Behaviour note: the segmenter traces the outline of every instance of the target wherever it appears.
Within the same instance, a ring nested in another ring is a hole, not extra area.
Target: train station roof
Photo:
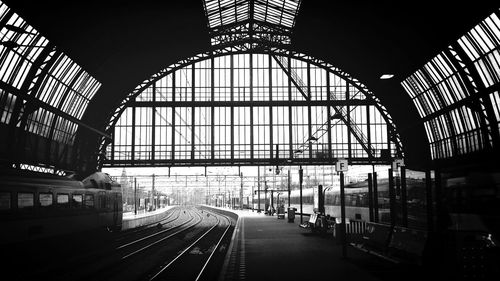
[[[493,13],[498,13],[498,6],[490,1],[476,1],[463,6],[451,1],[421,1],[410,4],[396,1],[357,3],[347,1],[229,0],[143,1],[86,1],[79,3],[68,1],[48,1],[3,0],[8,6],[40,34],[38,44],[47,44],[44,39],[56,46],[61,64],[80,78],[58,78],[58,69],[52,69],[52,79],[70,79],[75,89],[82,80],[89,81],[82,96],[77,96],[85,104],[70,113],[60,101],[50,109],[57,112],[63,111],[66,117],[75,119],[96,130],[81,130],[77,136],[81,145],[95,148],[95,131],[104,131],[112,111],[139,84],[158,70],[186,58],[211,50],[216,46],[237,39],[258,38],[273,42],[283,42],[290,49],[315,57],[339,67],[364,83],[381,101],[393,117],[405,146],[407,159],[416,164],[427,163],[429,156],[429,141],[427,134],[442,125],[430,119],[442,117],[444,124],[455,118],[467,118],[467,109],[451,108],[458,112],[453,116],[439,117],[439,109],[424,110],[422,101],[415,106],[416,97],[422,95],[412,81],[418,81],[419,72],[443,61],[443,49],[447,56],[452,56],[449,46],[460,40],[459,46],[468,46],[468,42],[461,38]],[[456,144],[449,156],[458,155],[461,148]],[[446,148],[439,148],[434,155],[446,155]],[[50,103],[50,98],[40,96],[40,100]],[[379,79],[386,74],[394,75],[389,79]],[[422,118],[427,118],[428,124],[422,123]],[[268,36],[269,30],[276,37]],[[60,127],[71,126],[58,123]]]

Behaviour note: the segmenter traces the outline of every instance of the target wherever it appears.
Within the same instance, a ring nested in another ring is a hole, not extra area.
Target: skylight
[[[498,135],[500,124],[500,107],[498,101],[499,94],[497,89],[500,82],[500,20],[495,12],[455,42],[405,80],[402,85],[413,101],[423,121],[431,147],[432,158],[447,158],[458,155],[462,155],[490,147],[494,144],[493,138]]]
[[[219,45],[231,42],[239,41],[252,42],[258,41],[271,42],[282,44],[289,44],[292,30],[295,24],[295,19],[300,7],[301,0],[204,0],[204,6],[210,32],[212,39],[211,41],[212,45]]]

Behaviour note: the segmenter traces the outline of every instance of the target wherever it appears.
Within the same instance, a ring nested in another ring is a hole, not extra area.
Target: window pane
[[[52,193],[40,193],[39,196],[39,202],[40,206],[44,207],[47,206],[51,206],[53,203],[53,197]]]
[[[6,210],[11,209],[11,193],[9,192],[0,192],[0,210]]]
[[[19,209],[23,208],[32,207],[34,206],[34,194],[32,193],[18,193],[18,207]]]
[[[82,206],[83,200],[83,195],[79,194],[73,194],[72,197],[72,205],[74,208],[78,208]]]
[[[60,204],[68,204],[69,202],[69,195],[67,194],[58,194],[57,197],[57,203]]]
[[[85,207],[92,208],[94,205],[94,196],[91,194],[86,194],[85,197]]]

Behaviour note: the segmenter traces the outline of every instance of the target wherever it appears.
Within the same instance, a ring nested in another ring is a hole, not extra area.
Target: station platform
[[[174,205],[170,206],[166,206],[158,209],[154,211],[137,213],[138,214],[134,214],[134,212],[127,212],[123,214],[122,223],[122,230],[130,229],[142,226],[159,220],[167,215],[167,211],[176,206]]]
[[[352,247],[348,247],[347,258],[342,258],[342,248],[331,234],[313,234],[310,230],[299,227],[300,221],[300,215],[296,216],[294,223],[289,223],[287,218],[278,220],[276,216],[268,216],[261,213],[246,211],[230,210],[240,215],[232,240],[219,280],[308,280],[401,280],[404,276],[404,280],[422,280],[415,268],[404,268],[358,250]],[[308,220],[308,216],[304,216],[304,222]]]

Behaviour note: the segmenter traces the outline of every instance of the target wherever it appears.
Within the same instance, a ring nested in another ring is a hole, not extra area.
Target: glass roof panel
[[[301,0],[204,0],[204,5],[208,26],[212,37],[211,42],[214,45],[245,39],[252,38],[285,44],[289,44],[291,31],[294,26],[296,16],[300,7]],[[258,32],[251,32],[254,30],[258,30]]]
[[[0,79],[6,89],[0,89],[0,99],[2,103],[0,109],[1,123],[10,122],[15,104],[18,103],[27,104],[26,101],[32,98],[45,103],[27,117],[26,130],[44,137],[48,137],[54,140],[69,143],[73,142],[75,133],[78,126],[72,118],[59,116],[65,113],[80,120],[90,100],[101,85],[77,64],[64,54],[56,49],[51,43],[19,16],[11,11],[7,5],[0,1],[0,20],[4,23],[0,28]],[[11,88],[19,90],[19,92],[11,90]],[[55,113],[60,111],[64,113]]]
[[[251,10],[250,12],[251,4],[253,4],[253,19],[265,22],[283,26],[287,28],[292,28],[295,23],[295,17],[300,6],[300,0],[268,0],[264,1],[256,0],[205,0],[204,3],[205,11],[208,18],[209,28],[214,28],[230,24],[244,21],[250,18]]]
[[[494,132],[485,134],[480,129],[480,122],[489,123],[491,127],[498,126],[500,114],[496,96],[490,92],[500,83],[500,21],[497,14],[495,12],[457,40],[458,44],[454,47],[449,46],[446,52],[442,52],[435,57],[412,75],[402,82],[402,86],[412,99],[422,118],[427,118],[424,123],[430,141],[433,158],[442,158],[471,152],[482,149],[487,146],[488,140]],[[481,94],[490,94],[490,99],[482,99]],[[490,102],[490,111],[486,110],[485,102]],[[482,105],[480,107],[469,106],[474,104]],[[461,55],[460,48],[466,56]]]

